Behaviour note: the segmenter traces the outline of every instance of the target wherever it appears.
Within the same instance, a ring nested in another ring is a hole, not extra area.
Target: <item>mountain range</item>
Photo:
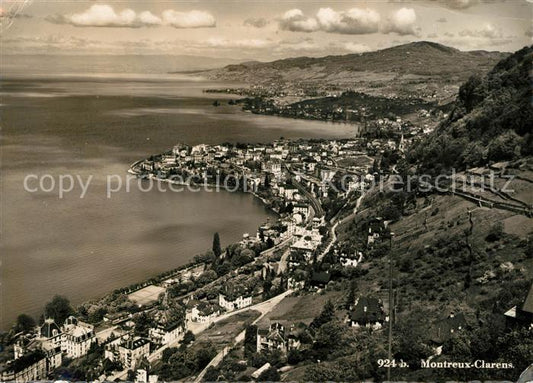
[[[374,80],[402,77],[418,78],[437,77],[445,78],[454,81],[464,81],[474,72],[488,72],[497,62],[506,57],[509,53],[481,51],[463,51],[436,43],[424,41],[419,41],[367,53],[330,56],[317,58],[301,57],[285,59],[269,62],[248,62],[235,65],[231,65],[205,73],[210,79],[241,81],[253,83],[258,83],[270,81],[290,81],[347,83],[363,79]],[[375,74],[381,74],[381,77],[375,78]]]

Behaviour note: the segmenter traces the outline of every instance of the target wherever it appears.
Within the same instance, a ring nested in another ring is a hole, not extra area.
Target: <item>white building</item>
[[[78,358],[87,354],[90,348],[92,343],[96,342],[96,339],[93,326],[89,324],[79,321],[75,317],[71,316],[66,319],[61,338],[61,351],[66,354],[66,356],[73,359]]]
[[[201,302],[197,305],[195,305],[187,315],[188,319],[194,322],[203,323],[207,323],[212,321],[212,320],[220,315],[220,308],[218,305],[207,302]]]
[[[174,323],[166,324],[159,323],[156,326],[149,329],[149,337],[156,343],[163,345],[168,345],[176,342],[182,339],[184,334],[184,328],[181,322],[175,322]]]
[[[237,297],[235,297],[232,301],[231,297],[219,293],[219,305],[229,311],[231,311],[243,308],[252,305],[252,296],[245,296],[241,295]]]

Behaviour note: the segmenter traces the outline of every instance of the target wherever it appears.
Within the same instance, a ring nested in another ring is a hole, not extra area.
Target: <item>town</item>
[[[396,310],[390,287],[364,292],[356,288],[358,278],[369,272],[369,265],[359,266],[387,249],[394,235],[388,226],[402,214],[393,203],[384,207],[380,216],[366,216],[354,233],[339,232],[339,226],[351,226],[366,194],[372,193],[378,179],[388,179],[416,131],[400,123],[387,120],[375,123],[387,126],[394,133],[378,138],[367,137],[339,140],[280,140],[267,144],[176,145],[171,150],[134,163],[129,171],[141,179],[172,183],[221,186],[226,190],[252,193],[279,217],[275,220],[266,222],[254,233],[244,233],[240,242],[223,247],[218,233],[214,233],[211,251],[199,255],[187,266],[167,272],[142,283],[118,290],[100,300],[85,303],[74,310],[65,298],[58,296],[48,304],[38,326],[28,316],[20,315],[12,337],[12,360],[8,360],[1,373],[2,380],[24,381],[54,377],[103,381],[122,380],[151,383],[188,378],[198,382],[247,378],[256,381],[275,381],[299,364],[324,358],[336,337],[323,334],[323,326],[340,317],[347,331],[364,334],[370,332],[382,339]],[[450,312],[430,326],[432,355],[439,355],[445,343],[467,326],[465,314]],[[533,290],[530,289],[526,304],[508,309],[509,320],[531,323]]]

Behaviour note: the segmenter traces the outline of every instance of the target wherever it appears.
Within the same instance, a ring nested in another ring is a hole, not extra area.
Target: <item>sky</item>
[[[424,40],[436,42],[463,50],[493,50],[510,52],[532,43],[533,0],[415,0],[332,1],[320,0],[295,1],[251,0],[246,1],[212,0],[185,1],[169,0],[138,1],[122,0],[93,1],[41,0],[1,0],[0,5],[0,54],[97,54],[188,55],[265,61],[298,56],[322,56],[334,54],[361,53],[410,42]]]

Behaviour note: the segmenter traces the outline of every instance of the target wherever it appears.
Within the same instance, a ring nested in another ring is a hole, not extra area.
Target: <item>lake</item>
[[[187,263],[194,255],[209,250],[214,232],[219,232],[223,245],[240,240],[245,232],[253,233],[261,223],[276,217],[250,194],[193,192],[167,193],[156,190],[142,192],[135,187],[115,193],[108,199],[106,195],[106,176],[112,175],[126,176],[130,164],[137,160],[168,149],[176,143],[268,142],[280,138],[343,138],[353,134],[353,127],[347,125],[259,116],[242,112],[238,106],[229,106],[226,101],[231,96],[202,93],[202,89],[236,85],[209,83],[198,78],[164,74],[91,73],[67,75],[9,75],[2,78],[0,115],[2,123],[1,148],[1,309],[0,328],[6,330],[21,312],[38,317],[47,301],[55,294],[65,295],[76,304]],[[31,174],[39,177],[49,173],[56,181],[59,176],[69,174],[85,180],[92,176],[90,186],[82,199],[77,188],[62,199],[54,192],[26,192],[23,185],[25,177]],[[221,107],[211,106],[214,99],[221,99]]]

